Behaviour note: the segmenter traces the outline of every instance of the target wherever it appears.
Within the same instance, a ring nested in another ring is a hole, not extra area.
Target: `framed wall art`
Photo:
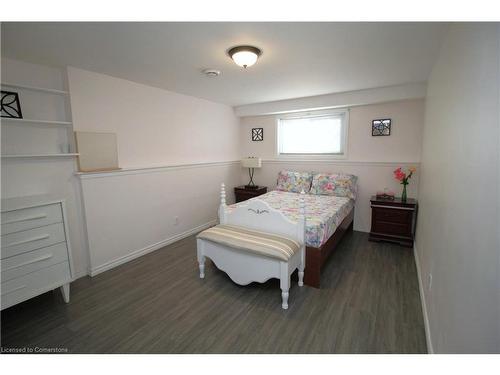
[[[1,117],[10,118],[16,118],[21,119],[23,118],[18,93],[9,91],[5,91],[1,90],[0,113]]]
[[[263,141],[263,128],[252,128],[252,141]]]
[[[391,119],[376,119],[372,121],[372,136],[389,136],[391,133]]]

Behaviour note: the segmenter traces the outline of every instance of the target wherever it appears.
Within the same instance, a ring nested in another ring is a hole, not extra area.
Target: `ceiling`
[[[436,58],[442,36],[447,25],[438,23],[2,23],[2,56],[53,66],[73,66],[173,91],[235,106],[241,105],[415,82],[426,81]],[[257,64],[245,70],[234,64],[226,54],[227,49],[238,44],[252,44],[262,49],[263,53]],[[223,71],[218,78],[209,78],[200,73],[206,67]]]

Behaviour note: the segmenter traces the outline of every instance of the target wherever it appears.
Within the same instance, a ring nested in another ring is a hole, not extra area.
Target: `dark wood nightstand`
[[[235,199],[236,197],[236,203],[244,201],[254,197],[260,196],[261,195],[267,193],[267,187],[260,186],[256,188],[247,188],[244,186],[234,187]]]
[[[369,202],[371,202],[372,214],[371,231],[369,236],[369,240],[374,241],[385,241],[394,242],[407,247],[413,247],[414,235],[415,231],[418,205],[416,199],[408,199],[403,203],[399,197],[392,200],[377,199],[374,195]]]

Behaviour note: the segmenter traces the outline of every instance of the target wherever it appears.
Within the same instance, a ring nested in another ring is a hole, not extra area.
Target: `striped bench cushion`
[[[300,250],[300,245],[297,241],[281,236],[264,232],[248,229],[236,226],[224,225],[217,225],[198,234],[197,238],[206,240],[225,245],[234,248],[254,253],[263,256],[278,259],[283,261],[287,261],[296,253]]]

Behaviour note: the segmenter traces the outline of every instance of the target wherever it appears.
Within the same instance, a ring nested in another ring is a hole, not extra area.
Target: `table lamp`
[[[244,188],[255,189],[259,187],[254,183],[253,179],[254,171],[255,168],[261,168],[261,158],[255,157],[248,157],[241,160],[241,164],[243,168],[249,168],[249,175],[250,179],[249,183]]]

